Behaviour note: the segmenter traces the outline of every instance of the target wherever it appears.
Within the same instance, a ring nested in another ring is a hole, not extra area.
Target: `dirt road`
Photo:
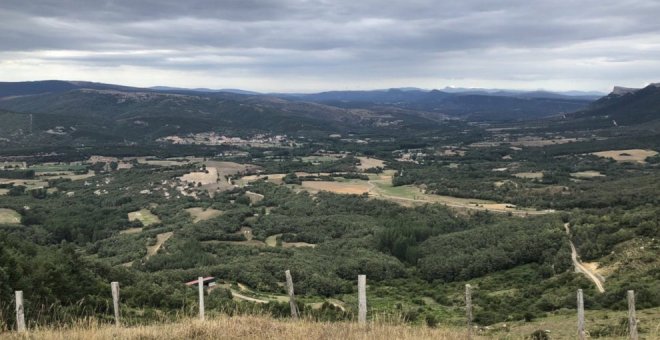
[[[246,296],[234,290],[231,290],[232,296],[235,298],[247,301],[264,304],[268,303],[270,301],[258,299]]]
[[[146,257],[147,259],[152,256],[156,254],[161,247],[173,234],[173,232],[165,232],[167,233],[162,233],[157,235],[157,241],[155,245],[151,246],[147,246],[147,253]]]
[[[583,273],[588,278],[593,281],[597,288],[600,293],[603,293],[605,290],[604,285],[602,281],[599,276],[591,271],[586,267],[579,261],[577,251],[574,245],[570,239],[570,234],[569,223],[565,223],[564,225],[567,235],[569,235],[569,242],[571,249],[571,257],[575,267],[576,271]]]

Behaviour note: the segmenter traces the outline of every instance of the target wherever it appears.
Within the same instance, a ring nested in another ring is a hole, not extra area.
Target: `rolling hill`
[[[588,108],[575,114],[576,118],[589,118],[597,120],[604,120],[610,122],[615,121],[617,125],[633,125],[645,123],[660,119],[660,83],[656,83],[641,89],[631,89],[615,88],[613,92],[591,104]]]
[[[322,134],[366,131],[385,134],[398,133],[406,129],[425,130],[438,124],[438,117],[428,118],[419,113],[399,108],[362,109],[342,108],[315,103],[291,101],[274,97],[245,95],[225,92],[211,93],[188,91],[158,91],[103,84],[49,81],[41,82],[9,84],[5,83],[0,86],[0,105],[7,122],[22,122],[6,124],[0,137],[7,142],[15,141],[19,143],[26,141],[28,114],[32,115],[32,132],[30,140],[42,140],[33,134],[46,134],[58,141],[84,143],[125,141],[138,142],[153,141],[159,137],[212,131],[241,136],[267,132],[294,135],[301,134]]]

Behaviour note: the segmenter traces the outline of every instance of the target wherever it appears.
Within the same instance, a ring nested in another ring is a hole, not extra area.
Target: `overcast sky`
[[[412,86],[426,88],[441,88],[448,86],[492,88],[607,91],[614,85],[640,87],[651,82],[660,82],[660,1],[652,0],[502,0],[498,1],[478,0],[430,1],[324,0],[319,1],[287,0],[0,0],[0,81],[56,79],[85,80],[139,86],[161,85],[187,87],[236,88],[260,91],[284,91],[352,90]]]

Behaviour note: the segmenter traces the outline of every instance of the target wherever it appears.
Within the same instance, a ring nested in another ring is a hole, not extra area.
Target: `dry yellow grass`
[[[250,199],[251,203],[257,203],[263,200],[264,199],[264,195],[256,193],[250,191],[246,191],[245,195]]]
[[[67,328],[37,329],[23,335],[16,333],[5,333],[0,335],[4,339],[51,339],[55,340],[120,339],[157,339],[161,340],[176,339],[282,339],[294,340],[299,339],[434,339],[467,339],[462,329],[441,328],[435,329],[425,327],[374,323],[363,326],[349,322],[327,323],[305,321],[278,320],[261,316],[220,316],[203,322],[196,320],[183,320],[174,323],[129,327],[115,327],[108,325],[99,325],[94,322],[83,323]]]
[[[147,253],[146,257],[148,258],[156,254],[161,247],[173,234],[173,232],[168,232],[164,233],[158,234],[156,238],[157,240],[156,244],[152,246],[147,246]]]
[[[180,177],[181,181],[191,183],[195,185],[202,184],[200,185],[212,184],[217,183],[218,179],[218,172],[216,168],[211,167],[206,169],[206,171],[201,171],[191,172]]]
[[[384,161],[379,159],[366,157],[356,157],[360,160],[360,164],[357,168],[364,171],[365,170],[372,168],[380,167],[382,168],[385,166]]]
[[[302,181],[302,187],[310,191],[328,191],[336,193],[345,194],[358,194],[368,193],[371,187],[365,182],[339,182],[317,181]]]
[[[570,173],[571,177],[578,178],[587,178],[602,177],[606,176],[601,173],[597,171],[589,170],[590,171],[585,171]]]
[[[240,179],[235,182],[240,186],[244,186],[252,182],[262,179],[267,179],[267,181],[276,184],[281,184],[283,183],[282,179],[287,174],[270,174],[266,175],[250,175],[241,177]]]
[[[659,153],[653,150],[633,149],[628,149],[626,150],[614,150],[597,152],[591,153],[597,156],[607,158],[611,158],[617,161],[622,162],[632,162],[645,163],[646,158],[654,156]]]
[[[211,219],[216,217],[222,215],[222,211],[210,208],[206,209],[199,207],[184,209],[193,217],[194,223],[202,221]]]
[[[522,172],[514,174],[515,177],[529,179],[538,179],[543,178],[543,172]]]
[[[21,215],[17,212],[15,210],[3,208],[0,208],[0,224],[20,224],[21,222]]]
[[[162,222],[160,220],[160,219],[149,210],[147,209],[141,209],[141,210],[128,213],[128,220],[131,221],[139,220],[144,226],[148,226]]]

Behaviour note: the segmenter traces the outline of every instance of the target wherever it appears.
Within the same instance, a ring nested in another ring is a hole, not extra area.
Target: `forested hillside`
[[[591,118],[573,116],[509,123],[433,118],[433,113],[391,106],[374,109],[343,108],[267,97],[230,94],[160,93],[129,89],[65,89],[0,100],[1,135],[0,174],[0,330],[14,326],[12,291],[22,289],[33,327],[94,316],[104,322],[112,320],[109,281],[120,281],[124,317],[136,324],[196,316],[196,290],[184,284],[201,276],[214,278],[206,297],[206,309],[216,314],[264,313],[278,318],[290,316],[283,271],[290,269],[302,314],[313,321],[352,321],[357,315],[356,276],[367,275],[370,319],[393,318],[415,325],[461,325],[464,321],[464,285],[473,286],[474,322],[480,326],[516,323],[524,327],[574,312],[576,289],[584,289],[589,311],[607,314],[625,310],[625,291],[636,290],[638,308],[653,315],[660,304],[659,248],[660,139],[653,124],[588,126]],[[604,282],[602,293],[588,276],[574,271],[571,242],[577,251],[576,260]],[[602,326],[597,334],[612,335],[618,331]]]

